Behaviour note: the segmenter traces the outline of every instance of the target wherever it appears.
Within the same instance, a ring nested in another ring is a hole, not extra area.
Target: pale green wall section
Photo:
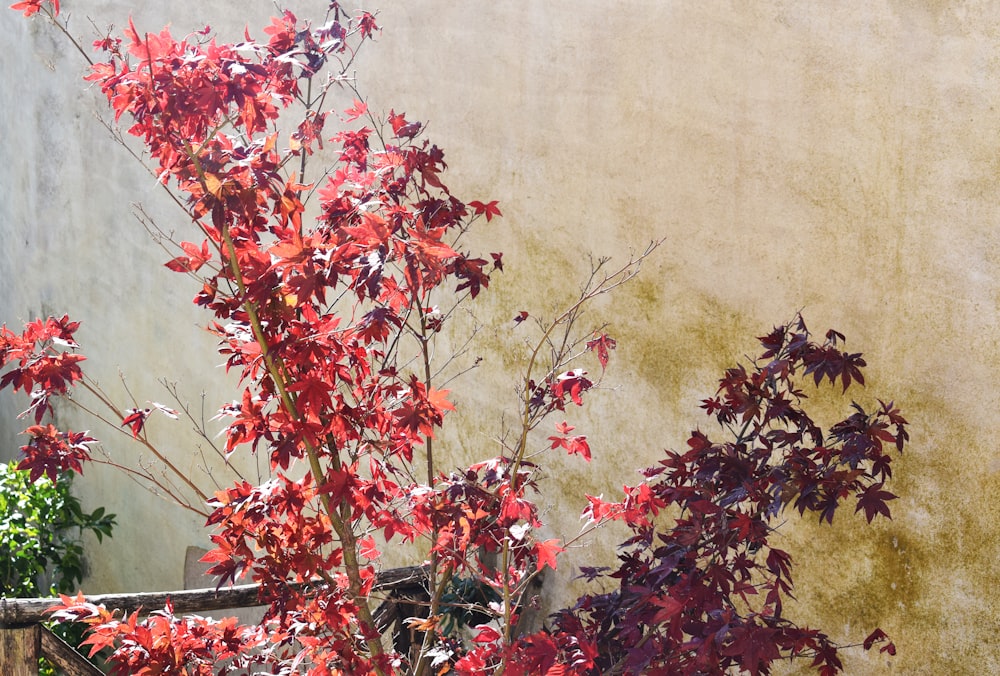
[[[568,493],[544,498],[557,536],[578,531],[579,488],[608,495],[701,423],[696,404],[731,360],[754,349],[752,338],[802,308],[813,329],[839,328],[870,359],[869,389],[856,398],[895,397],[912,422],[912,450],[896,467],[894,520],[866,529],[845,510],[833,529],[788,522],[784,541],[799,562],[799,616],[845,640],[858,640],[878,624],[894,637],[901,653],[894,660],[851,654],[850,673],[977,674],[1000,671],[997,625],[999,454],[997,307],[999,276],[996,184],[1000,7],[993,3],[881,2],[844,4],[685,2],[387,2],[377,3],[386,32],[358,63],[361,85],[372,105],[430,121],[429,133],[447,152],[453,189],[471,199],[499,199],[505,216],[476,235],[484,250],[505,250],[508,268],[479,305],[485,363],[475,378],[453,384],[460,407],[446,440],[461,442],[456,459],[489,454],[502,400],[509,402],[520,338],[507,322],[520,309],[539,315],[572,297],[590,251],[622,258],[654,237],[668,238],[639,281],[593,311],[594,321],[608,320],[620,344],[604,391],[568,418],[591,436],[594,462],[558,461],[550,481]],[[71,311],[84,321],[90,372],[113,385],[119,365],[142,398],[160,398],[156,377],[176,378],[193,398],[218,377],[210,340],[192,327],[204,318],[188,305],[194,291],[160,266],[164,258],[130,216],[128,202],[140,201],[166,222],[171,208],[93,120],[96,98],[74,79],[80,62],[49,30],[4,11],[0,23],[5,49],[0,65],[0,228],[0,319],[12,325],[38,311]],[[78,484],[86,498],[121,514],[117,537],[95,552],[92,591],[178,586],[185,546],[205,543],[195,520],[94,469]],[[175,34],[210,24],[230,35],[265,16],[269,3],[170,3]],[[129,15],[124,3],[63,1],[82,33],[88,13],[101,23]],[[155,30],[168,19],[164,8],[133,10],[141,26]],[[612,553],[611,533],[581,553],[591,559]],[[3,419],[0,432],[13,448],[17,426]],[[208,395],[211,407],[233,395],[218,387]],[[302,16],[325,2],[294,3]]]

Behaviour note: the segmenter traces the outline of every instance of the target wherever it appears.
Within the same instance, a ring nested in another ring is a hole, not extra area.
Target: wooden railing
[[[0,673],[4,676],[38,676],[38,657],[44,658],[70,676],[102,676],[102,672],[69,645],[41,624],[46,618],[46,610],[60,603],[59,598],[0,598]],[[200,613],[259,605],[259,585],[244,585],[217,589],[203,589],[168,592],[93,595],[85,597],[88,602],[129,613],[160,609],[170,599],[175,614]],[[387,594],[388,598],[375,612],[378,629],[384,633],[396,615],[395,606],[409,598],[425,593],[427,570],[423,565],[386,570],[378,574],[373,589]]]

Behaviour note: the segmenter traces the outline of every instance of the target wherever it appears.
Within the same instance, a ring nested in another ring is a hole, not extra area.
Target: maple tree
[[[119,407],[82,371],[75,322],[66,317],[32,321],[20,332],[0,330],[1,384],[31,396],[22,465],[35,478],[103,461],[91,451],[96,438],[46,423],[55,401],[82,387],[108,410],[100,415],[154,454],[196,498],[187,500],[150,473],[132,472],[206,518],[215,547],[205,558],[221,585],[248,579],[258,582],[267,611],[260,625],[175,615],[169,604],[142,620],[69,596],[53,609],[52,618],[87,623],[92,650],[111,649],[115,673],[300,673],[719,674],[733,670],[762,675],[777,659],[804,657],[824,675],[840,671],[839,645],[819,630],[796,626],[782,611],[792,588],[790,555],[769,543],[775,518],[787,507],[831,522],[838,507],[851,498],[867,520],[889,515],[891,451],[904,448],[906,422],[891,403],[867,411],[855,404],[844,420],[823,432],[806,411],[802,380],[848,387],[864,381],[862,356],[843,351],[839,332],[815,341],[800,317],[764,336],[759,358],[728,370],[703,408],[718,424],[723,441],[696,430],[683,453],[670,451],[617,501],[581,495],[586,532],[618,520],[630,529],[615,569],[582,565],[582,576],[612,591],[586,593],[537,632],[517,624],[531,581],[546,568],[556,568],[568,542],[540,536],[543,519],[533,499],[546,452],[592,457],[588,439],[558,415],[597,385],[578,363],[592,354],[602,374],[617,344],[607,333],[579,329],[582,307],[631,279],[656,243],[617,268],[598,260],[575,302],[553,320],[541,321],[520,380],[517,422],[498,439],[500,452],[462,469],[443,469],[435,434],[454,407],[431,348],[460,305],[473,301],[504,266],[501,252],[483,257],[462,249],[463,237],[474,223],[503,216],[497,201],[461,201],[444,184],[444,152],[423,137],[423,126],[392,110],[383,120],[370,111],[347,72],[360,46],[379,30],[374,14],[350,15],[332,1],[321,24],[301,21],[287,9],[263,29],[267,39],[219,43],[208,29],[177,40],[169,31],[141,33],[130,19],[122,37],[102,36],[93,45],[101,54],[86,76],[106,97],[117,121],[146,146],[156,176],[190,220],[195,241],[179,241],[167,268],[197,281],[196,303],[209,312],[227,368],[240,375],[240,396],[220,409],[226,443],[219,454],[265,454],[272,474],[258,485],[242,478],[212,495],[184,475],[145,433],[149,415],[186,413],[163,405]],[[379,547],[394,540],[426,546],[426,594],[402,630],[412,641],[385,640],[378,608]],[[26,0],[11,6],[26,16],[45,15],[69,37],[53,0]],[[305,182],[310,160],[327,142],[335,144],[336,160],[316,182]],[[339,116],[324,108],[334,87],[351,91],[353,103]],[[875,629],[863,647],[895,652],[885,633]],[[311,224],[303,215],[313,197],[320,213]]]

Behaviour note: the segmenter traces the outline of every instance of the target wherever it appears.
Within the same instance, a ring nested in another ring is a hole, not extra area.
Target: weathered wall
[[[831,8],[828,3],[627,2],[377,2],[385,32],[358,65],[370,105],[431,121],[429,133],[446,150],[456,194],[500,200],[506,218],[479,232],[484,249],[506,251],[507,269],[480,305],[486,362],[479,381],[454,385],[463,410],[452,419],[460,457],[483,455],[497,424],[497,400],[513,401],[504,369],[520,356],[508,320],[519,309],[539,315],[572,297],[590,251],[622,258],[654,237],[668,238],[638,281],[595,309],[594,317],[609,320],[620,343],[608,381],[619,390],[599,394],[572,421],[591,435],[594,463],[561,463],[549,481],[571,490],[566,497],[547,497],[557,536],[575,533],[578,486],[607,496],[634,477],[628,469],[654,463],[663,447],[681,445],[689,428],[703,423],[696,406],[725,365],[754,348],[752,338],[801,309],[815,330],[836,327],[870,360],[869,388],[855,397],[893,397],[912,421],[912,449],[896,468],[894,519],[865,529],[845,511],[832,529],[788,520],[785,541],[800,565],[798,615],[847,641],[880,624],[897,641],[899,657],[851,656],[850,673],[975,674],[1000,672],[1000,649],[996,645],[1000,482],[997,305],[1000,286],[997,128],[1000,123],[1000,6],[993,3],[899,2],[887,0]],[[129,215],[128,203],[138,201],[166,224],[174,217],[169,205],[92,118],[96,99],[76,78],[81,61],[43,24],[0,13],[0,229],[0,319],[12,325],[39,312],[71,311],[81,321],[90,372],[114,389],[119,366],[140,399],[160,399],[156,377],[176,379],[192,399],[218,379],[210,339],[193,327],[204,319],[188,303],[193,292],[160,266],[165,257]],[[95,468],[78,485],[87,500],[118,512],[121,524],[113,541],[93,552],[92,591],[179,586],[185,547],[206,543],[196,520]],[[150,30],[172,18],[176,34],[210,23],[224,34],[261,24],[269,2],[250,12],[243,2],[198,3],[187,0],[132,12]],[[131,8],[120,2],[63,0],[78,32],[87,32],[85,16],[121,23]],[[4,447],[15,448],[18,426],[6,417],[0,424]],[[579,555],[608,556],[613,543],[607,538]],[[216,385],[207,398],[210,410],[232,395]],[[326,3],[299,0],[291,5],[302,16]]]

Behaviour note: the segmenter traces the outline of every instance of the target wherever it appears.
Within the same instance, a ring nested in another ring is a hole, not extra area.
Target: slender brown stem
[[[236,254],[234,242],[227,226],[223,226],[222,235],[228,254],[230,269],[243,301],[243,309],[247,313],[254,337],[261,351],[261,357],[285,409],[294,419],[301,419],[294,398],[289,390],[283,373],[272,357],[268,341],[254,304],[246,298],[246,289]],[[328,493],[321,493],[320,497],[324,510],[330,519],[331,525],[341,540],[345,567],[352,593],[357,604],[359,618],[369,629],[366,634],[375,629],[375,624],[367,598],[362,594],[363,582],[360,575],[360,564],[357,557],[356,540],[351,524],[341,516],[331,502]],[[317,450],[308,439],[303,439],[310,469],[317,484],[322,484],[325,476]],[[366,637],[365,641],[374,657],[384,654],[384,649],[379,639]],[[376,666],[376,671],[381,674],[381,670]],[[336,458],[335,448],[332,454]]]
[[[149,441],[143,432],[133,437],[144,446],[177,477],[192,490],[199,499],[206,501],[209,496],[196,485],[186,474],[182,472],[161,452]],[[121,422],[127,417],[85,380],[81,382],[85,390],[93,394],[103,403],[111,409]],[[111,422],[97,416],[108,424],[113,426]],[[83,407],[79,403],[74,401],[77,405]]]
[[[89,65],[93,66],[94,62],[80,44],[69,32],[67,26],[57,20],[54,11],[46,6],[41,9],[47,16],[50,21],[62,32],[75,48],[83,57]]]
[[[453,567],[449,566],[439,584],[437,580],[438,570],[438,557],[434,549],[438,539],[438,530],[436,525],[432,525],[431,536],[431,550],[429,554],[429,582],[433,593],[430,600],[429,616],[434,617],[438,612],[442,596],[453,573]],[[424,384],[429,390],[432,379],[428,342],[430,338],[424,309],[420,300],[415,297],[412,302],[416,304],[420,323],[419,339],[424,373]],[[434,630],[428,630],[424,635],[417,666],[414,676],[423,676],[429,663],[428,651],[433,646],[436,634]],[[432,487],[435,479],[435,466],[433,450],[433,437],[428,434],[425,438],[427,483]]]
[[[639,256],[633,256],[621,267],[595,281],[598,271],[607,261],[603,258],[594,266],[590,278],[583,288],[578,299],[547,326],[532,350],[525,370],[522,386],[522,406],[519,437],[513,450],[509,481],[512,493],[516,494],[521,488],[520,470],[527,452],[529,433],[540,421],[532,412],[533,387],[532,377],[542,349],[545,345],[551,345],[553,352],[547,377],[551,377],[557,368],[564,364],[567,353],[572,348],[569,338],[569,334],[580,315],[581,308],[595,298],[611,291],[635,276],[641,263],[663,240],[653,241]],[[504,643],[509,644],[512,638],[514,597],[516,593],[523,593],[524,586],[519,584],[521,592],[515,590],[511,584],[508,572],[511,555],[510,539],[504,539],[501,550],[501,559],[503,582]],[[557,348],[550,341],[553,333],[559,326],[565,326],[564,334]],[[503,657],[495,673],[499,676],[504,673],[507,665],[507,658]]]

